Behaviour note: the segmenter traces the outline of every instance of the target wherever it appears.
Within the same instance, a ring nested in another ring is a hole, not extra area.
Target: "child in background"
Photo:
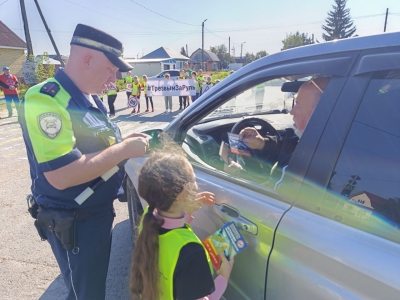
[[[131,96],[133,96],[137,98],[138,100],[138,108],[137,113],[140,113],[140,99],[141,85],[138,80],[138,76],[135,75],[133,78],[132,88],[132,92]],[[131,113],[132,114],[136,113],[136,109],[133,109]]]
[[[211,76],[207,76],[209,77],[206,77],[206,83],[203,84],[202,89],[202,93],[204,93],[211,89],[211,88],[213,85],[211,81]]]
[[[141,169],[138,181],[138,193],[149,205],[144,211],[135,245],[131,268],[130,285],[133,299],[154,300],[166,300],[183,299],[187,300],[204,299],[216,300],[221,298],[227,286],[233,264],[233,260],[228,261],[222,251],[220,254],[222,263],[215,280],[213,280],[213,271],[209,256],[202,243],[193,231],[188,223],[193,217],[187,214],[187,208],[193,212],[195,207],[199,208],[198,203],[211,206],[215,203],[213,194],[205,192],[197,194],[197,187],[195,175],[192,167],[181,148],[176,146],[171,149],[161,149],[150,156]]]
[[[172,113],[172,96],[164,96],[165,102],[165,109],[166,107],[165,113],[169,113],[168,112]],[[167,72],[164,76],[164,80],[170,80],[170,74],[168,73]]]
[[[181,110],[185,108],[186,108],[186,96],[179,96],[179,110]],[[178,80],[183,80],[187,79],[187,75],[186,77],[185,72],[182,68],[180,71],[180,77],[179,75]]]
[[[203,72],[201,68],[200,70],[199,68],[198,73],[197,79],[200,87],[200,91],[199,96],[203,95],[202,94],[202,86],[204,82],[204,78],[202,74],[202,72]]]
[[[146,111],[144,112],[149,112],[149,101],[150,101],[152,109],[152,112],[154,112],[154,108],[153,103],[152,96],[148,96],[147,93],[147,82],[148,78],[147,75],[143,75],[142,77],[143,81],[141,85],[142,90],[145,96],[146,102]]]
[[[192,79],[194,79],[195,83],[196,95],[191,97],[192,99],[192,104],[200,95],[201,85],[199,83],[197,79],[197,74],[194,70],[192,73]]]

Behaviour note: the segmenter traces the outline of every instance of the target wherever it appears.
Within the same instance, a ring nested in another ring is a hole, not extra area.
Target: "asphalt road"
[[[17,117],[6,118],[8,112],[3,109],[0,113],[0,177],[1,181],[0,198],[0,236],[2,240],[0,244],[0,299],[4,300],[25,299],[35,299],[48,300],[63,299],[66,291],[58,266],[48,243],[40,241],[33,224],[33,220],[28,213],[25,198],[30,192],[30,183],[29,166],[20,127],[17,121]],[[107,281],[107,294],[106,298],[111,300],[128,299],[128,278],[131,255],[133,249],[129,233],[130,228],[128,216],[127,203],[114,202],[117,216],[114,222],[114,227],[111,257]],[[164,97],[154,97],[155,112],[130,115],[131,110],[126,107],[126,97],[125,92],[119,92],[116,102],[116,116],[114,120],[120,127],[123,134],[145,130],[152,127],[169,123],[178,113],[178,97],[173,97],[173,104],[174,108],[172,114],[164,114]],[[143,98],[141,102],[143,112],[146,106]],[[107,102],[106,96],[103,101]]]

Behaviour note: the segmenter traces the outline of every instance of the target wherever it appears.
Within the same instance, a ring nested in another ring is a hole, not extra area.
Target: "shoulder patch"
[[[60,88],[59,84],[55,82],[49,82],[45,84],[44,84],[40,90],[40,93],[46,94],[52,97],[53,97],[59,92]]]

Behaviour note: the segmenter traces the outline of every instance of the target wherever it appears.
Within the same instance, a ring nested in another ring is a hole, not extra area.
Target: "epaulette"
[[[53,97],[59,92],[60,88],[59,84],[55,82],[46,82],[48,83],[44,84],[40,90],[41,93],[46,94],[52,97]]]

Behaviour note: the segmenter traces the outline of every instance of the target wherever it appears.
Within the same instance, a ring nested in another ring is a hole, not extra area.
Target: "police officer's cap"
[[[118,40],[110,35],[102,31],[87,25],[78,24],[75,30],[71,41],[71,45],[76,45],[92,49],[103,52],[108,59],[122,72],[126,72],[132,69],[133,67],[122,59],[123,47],[122,43]]]

